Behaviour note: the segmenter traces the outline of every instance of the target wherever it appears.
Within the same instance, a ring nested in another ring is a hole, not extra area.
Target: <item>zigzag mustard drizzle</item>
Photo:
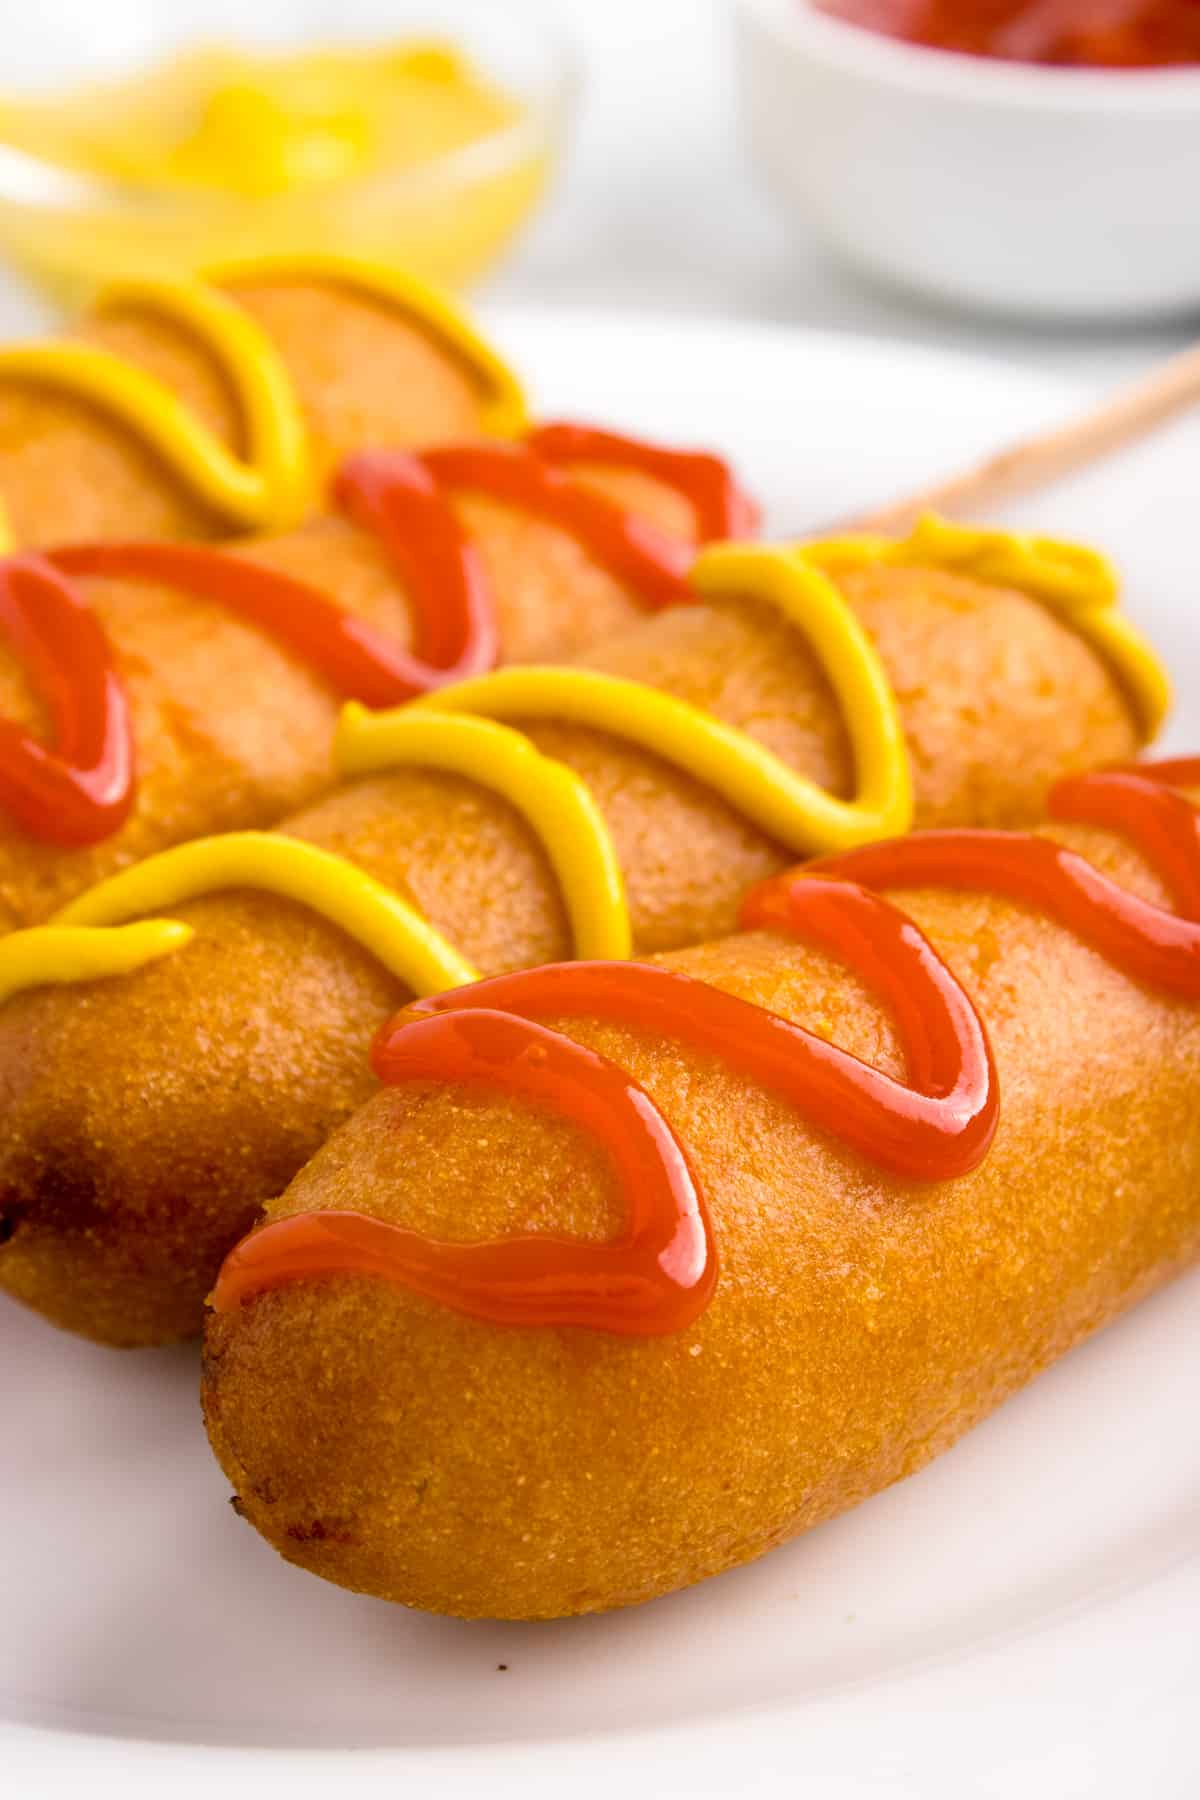
[[[933,831],[861,848],[809,872],[792,870],[750,891],[740,923],[815,942],[851,968],[890,1007],[903,1051],[907,1077],[896,1080],[802,1026],[718,988],[655,965],[578,963],[524,970],[411,1004],[376,1036],[371,1065],[384,1083],[443,1082],[533,1099],[601,1142],[625,1200],[625,1227],[603,1244],[539,1233],[468,1243],[441,1240],[348,1208],[295,1213],[264,1223],[228,1253],[209,1303],[226,1313],[272,1288],[336,1275],[386,1280],[482,1322],[505,1327],[585,1327],[638,1338],[680,1331],[704,1313],[717,1286],[719,1247],[702,1186],[691,1165],[688,1144],[628,1070],[540,1022],[543,1017],[610,1020],[714,1054],[745,1079],[780,1094],[805,1118],[877,1166],[911,1180],[952,1180],[979,1166],[993,1139],[1002,1107],[986,1030],[968,994],[910,919],[861,885],[982,889],[1046,910],[1122,971],[1172,996],[1200,1000],[1200,832],[1196,810],[1173,786],[1200,781],[1200,760],[1073,777],[1052,794],[1052,815],[1102,824],[1130,838],[1164,877],[1182,909],[1173,913],[1128,893],[1075,853],[1043,836],[996,831]]]
[[[187,490],[227,520],[232,529],[284,529],[300,521],[314,504],[314,484],[307,430],[288,367],[265,332],[235,299],[213,284],[259,278],[325,279],[363,292],[416,323],[466,366],[481,388],[481,425],[489,435],[514,436],[525,427],[525,403],[516,377],[451,302],[426,285],[382,264],[317,255],[303,258],[262,258],[221,268],[196,279],[146,279],[109,285],[100,293],[93,310],[102,313],[132,307],[158,315],[181,327],[205,348],[232,388],[248,443],[248,455],[240,459],[157,378],[111,351],[67,338],[0,348],[0,379],[49,388],[89,403],[121,424],[155,452]],[[12,547],[8,530],[0,524],[0,550]]]
[[[1075,546],[953,527],[929,519],[907,540],[843,539],[796,548],[720,545],[700,553],[689,579],[697,596],[745,595],[774,605],[810,639],[843,709],[855,754],[858,794],[848,802],[826,793],[748,736],[666,693],[597,672],[553,668],[505,669],[422,696],[405,707],[374,715],[354,704],[344,709],[335,747],[335,764],[347,776],[398,766],[423,766],[466,775],[507,798],[537,831],[560,878],[579,956],[627,957],[631,936],[619,866],[606,824],[576,775],[500,720],[539,717],[589,724],[639,745],[708,783],[790,851],[800,856],[839,853],[905,832],[912,821],[911,785],[898,708],[877,654],[827,571],[878,562],[959,569],[1019,587],[1041,600],[1101,648],[1133,700],[1143,731],[1149,736],[1168,704],[1167,678],[1150,649],[1127,621],[1107,618],[1116,606],[1115,582],[1104,559]],[[320,867],[296,857],[296,842],[269,832],[203,839],[162,853],[100,885],[61,911],[48,926],[14,934],[0,946],[0,999],[22,987],[79,979],[80,925],[98,930],[224,887],[259,886],[314,907],[352,933],[421,994],[470,980],[476,974],[418,914],[344,859],[320,851]],[[111,973],[122,973],[182,946],[178,924],[160,919],[136,941],[114,935]],[[103,945],[88,946],[88,975],[104,974]],[[235,878],[230,873],[230,844],[237,845]]]

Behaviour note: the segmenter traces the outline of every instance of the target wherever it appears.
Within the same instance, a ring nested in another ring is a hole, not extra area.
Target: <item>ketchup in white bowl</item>
[[[914,45],[1021,63],[1094,68],[1129,69],[1200,65],[1200,0],[820,0],[820,10],[833,17]]]
[[[737,69],[742,120],[751,156],[804,246],[816,237],[875,276],[938,300],[985,311],[1074,320],[1150,319],[1200,312],[1200,234],[1195,230],[1200,186],[1200,0],[737,0]]]

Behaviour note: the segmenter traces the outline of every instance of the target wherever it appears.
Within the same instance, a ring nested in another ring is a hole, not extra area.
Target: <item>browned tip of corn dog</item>
[[[787,1102],[686,1043],[582,1019],[563,1023],[567,1035],[610,1056],[649,1093],[686,1147],[711,1209],[721,1268],[714,1299],[695,1323],[669,1337],[632,1339],[573,1329],[506,1329],[462,1316],[388,1282],[350,1275],[285,1284],[209,1321],[203,1391],[210,1438],[246,1517],[286,1559],[342,1585],[410,1605],[463,1616],[547,1618],[644,1601],[747,1560],[920,1468],[1054,1359],[1164,1281],[1200,1251],[1200,1015],[1194,1005],[1141,987],[1043,912],[990,896],[935,890],[892,894],[958,975],[984,1017],[998,1068],[1002,1114],[993,1147],[974,1174],[925,1186],[892,1178],[806,1123]],[[622,1224],[607,1159],[572,1126],[527,1105],[451,1087],[419,1083],[381,1092],[332,1138],[268,1215],[347,1208],[460,1243],[534,1231],[611,1238]],[[856,978],[819,953],[763,932],[664,957],[665,964],[800,1022],[894,1076],[903,1073],[891,1024]],[[1055,831],[1126,887],[1159,903],[1167,898],[1134,852],[1106,833],[1068,827]]]
[[[150,1343],[197,1331],[206,1287],[255,1206],[280,1189],[373,1084],[363,1057],[372,1032],[403,998],[398,986],[330,924],[274,900],[231,893],[173,910],[198,930],[189,950],[118,981],[19,996],[0,1009],[0,1211],[12,1224],[0,1257],[0,1285],[62,1326],[112,1343]],[[1059,774],[1133,754],[1138,734],[1124,699],[1093,652],[1032,600],[960,578],[914,570],[848,576],[846,590],[876,643],[897,693],[913,766],[918,822],[1007,824],[1029,818]],[[484,973],[560,958],[571,952],[561,894],[544,850],[507,801],[460,778],[410,769],[341,788],[287,829],[343,854],[407,897]],[[710,789],[639,748],[581,726],[534,726],[534,740],[583,775],[611,830],[627,886],[635,945],[644,954],[732,931],[744,888],[795,859]],[[849,793],[853,777],[845,729],[831,690],[804,638],[773,612],[732,600],[667,610],[587,656],[588,666],[640,677],[735,724],[837,794]]]
[[[480,434],[481,387],[469,367],[419,323],[362,290],[335,280],[282,276],[233,283],[225,289],[260,327],[288,370],[307,430],[316,495],[345,453],[367,444],[422,445]],[[176,478],[140,434],[118,424],[111,413],[61,390],[0,372],[0,499],[16,543],[32,545],[111,537],[200,538],[230,535],[238,528]],[[77,324],[74,339],[110,352],[160,381],[191,416],[240,457],[246,454],[245,424],[220,361],[196,333],[150,306],[130,303]]]

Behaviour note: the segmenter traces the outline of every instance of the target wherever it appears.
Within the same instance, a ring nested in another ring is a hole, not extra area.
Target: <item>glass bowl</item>
[[[98,284],[115,276],[180,273],[264,254],[302,254],[315,250],[388,260],[433,281],[458,287],[479,273],[509,244],[543,196],[559,147],[575,83],[571,54],[543,7],[532,0],[259,0],[103,0],[39,0],[0,47],[0,255],[63,306],[78,306]],[[397,44],[409,39],[442,41],[464,55],[471,69],[515,102],[511,116],[466,144],[397,166],[380,157],[353,173],[276,192],[254,194],[96,175],[4,141],[3,101],[69,100],[91,84],[128,79],[191,47],[213,44],[266,53]]]

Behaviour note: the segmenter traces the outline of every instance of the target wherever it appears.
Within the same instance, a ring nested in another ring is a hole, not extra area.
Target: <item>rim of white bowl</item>
[[[1200,114],[1200,68],[1174,67],[1140,70],[1102,70],[1010,62],[910,44],[822,13],[812,0],[738,0],[739,8],[780,41],[845,72],[926,95],[1016,108],[1099,114]]]

